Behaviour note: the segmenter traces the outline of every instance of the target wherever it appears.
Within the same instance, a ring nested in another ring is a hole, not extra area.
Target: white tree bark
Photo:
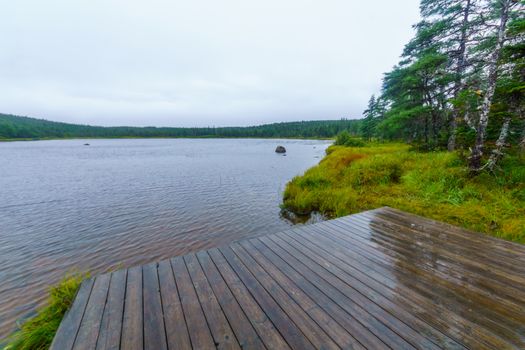
[[[522,154],[525,153],[525,128],[524,126],[523,131],[521,134],[521,138],[519,146],[520,147],[520,151]]]
[[[476,131],[476,126],[474,122],[471,117],[471,112],[467,111],[464,116],[465,123],[473,130]]]
[[[493,149],[488,162],[487,162],[486,166],[490,171],[494,171],[495,168],[498,162],[502,159],[504,155],[503,151],[506,145],[506,140],[508,136],[509,132],[509,128],[511,120],[511,116],[505,118],[498,138],[496,142],[496,147]]]
[[[496,86],[498,74],[498,63],[506,38],[506,30],[510,7],[515,2],[512,0],[498,0],[501,6],[496,45],[488,61],[488,65],[487,69],[488,73],[487,88],[485,92],[482,105],[480,111],[479,120],[476,131],[476,140],[470,156],[470,167],[471,171],[478,171],[482,169],[481,164],[484,148],[484,144],[486,136],[486,131],[489,119],[489,114]]]

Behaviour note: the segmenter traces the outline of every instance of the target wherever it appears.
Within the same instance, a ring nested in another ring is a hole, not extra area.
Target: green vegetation
[[[525,243],[525,57],[525,0],[420,0],[421,21],[415,25],[416,35],[405,47],[399,63],[384,76],[381,94],[370,98],[361,123],[359,136],[368,141],[403,141],[408,144],[375,143],[365,146],[356,138],[342,132],[319,165],[292,180],[285,190],[283,207],[301,215],[318,211],[330,217],[337,217],[386,205],[518,242]]]
[[[257,126],[243,127],[226,127],[188,128],[148,127],[104,127],[61,123],[38,119],[4,114],[0,114],[0,140],[11,140],[77,138],[178,138],[239,138],[243,137],[250,138],[332,138],[344,129],[356,135],[360,128],[360,121],[343,119],[339,120],[308,121],[277,123]]]
[[[309,121],[280,123],[248,127],[169,128],[165,127],[104,127],[61,123],[0,113],[0,140],[52,139],[57,138],[123,138],[127,137],[204,138],[240,137],[257,138],[331,138],[337,136],[335,144],[327,150],[327,156],[317,165],[288,183],[284,195],[283,207],[297,214],[320,212],[329,217],[338,217],[383,206],[389,206],[513,241],[525,243],[525,70],[525,0],[420,0],[421,20],[415,27],[415,37],[405,46],[399,63],[385,75],[380,95],[371,97],[362,120]],[[49,303],[10,337],[7,349],[44,349],[49,346],[64,314],[71,304],[82,280],[81,275],[65,279],[52,289]],[[398,143],[365,143],[360,137],[368,141],[404,141],[410,145]]]
[[[366,139],[377,138],[389,140],[403,140],[416,145],[422,150],[457,149],[468,150],[468,167],[473,174],[487,170],[494,171],[509,149],[518,148],[525,150],[525,29],[525,0],[420,0],[421,21],[414,26],[416,35],[405,47],[399,63],[389,72],[385,74],[380,96],[371,98],[362,123],[361,133]]]
[[[65,278],[55,286],[50,289],[50,296],[46,305],[38,311],[36,316],[28,320],[21,326],[19,330],[12,334],[7,340],[6,350],[31,350],[48,349],[64,315],[73,302],[79,287],[82,281],[86,276],[77,274]]]
[[[361,147],[365,145],[365,143],[359,138],[352,136],[348,131],[344,130],[338,134],[335,141],[335,145],[345,146],[350,147]]]
[[[503,171],[497,175],[483,173],[473,178],[465,165],[466,159],[462,158],[459,153],[442,151],[425,153],[412,150],[409,145],[388,143],[386,144],[372,144],[365,147],[354,147],[332,146],[327,150],[327,156],[316,166],[308,170],[304,175],[296,177],[287,185],[284,195],[284,208],[300,214],[305,214],[317,211],[329,217],[338,217],[383,206],[389,206],[513,241],[525,243],[525,160],[518,157],[509,155],[502,162]]]
[[[372,143],[365,147],[360,140],[344,132],[338,135],[335,146],[330,147],[320,164],[290,182],[285,190],[283,207],[301,215],[318,211],[330,217],[337,217],[386,205],[525,244],[525,99],[525,0],[420,0],[421,21],[415,25],[416,34],[404,49],[399,63],[385,75],[380,95],[371,97],[361,120],[359,136]],[[406,142],[381,144],[377,141]]]

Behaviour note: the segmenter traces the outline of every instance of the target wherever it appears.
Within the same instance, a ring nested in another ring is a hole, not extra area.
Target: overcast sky
[[[413,34],[411,25],[418,21],[418,0],[374,0],[141,0],[15,0],[2,2],[0,29],[0,112],[37,117],[60,121],[104,125],[206,126],[245,125],[294,120],[359,118],[371,94],[379,91],[382,74],[396,63],[403,47]]]

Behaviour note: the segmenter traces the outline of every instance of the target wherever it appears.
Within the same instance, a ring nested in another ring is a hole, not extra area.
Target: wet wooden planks
[[[83,283],[71,308],[64,318],[53,342],[52,349],[334,349],[463,349],[525,349],[525,246],[504,241],[388,208],[374,210],[318,224],[298,227],[288,231],[233,243],[225,246],[98,276]]]

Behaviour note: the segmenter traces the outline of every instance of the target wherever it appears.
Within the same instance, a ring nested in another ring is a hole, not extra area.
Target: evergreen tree
[[[410,56],[391,72],[386,74],[383,85],[383,98],[387,100],[390,108],[385,115],[385,120],[378,126],[384,137],[391,138],[399,137],[410,141],[423,142],[429,149],[437,146],[445,118],[442,107],[446,99],[446,87],[451,78],[446,69],[447,57],[436,51],[432,46],[419,51],[411,51]]]
[[[361,127],[361,133],[364,139],[370,140],[374,136],[375,132],[376,121],[375,112],[376,100],[374,95],[372,95],[368,103],[368,107],[363,113],[364,118],[363,119]]]
[[[507,145],[507,141],[512,131],[512,126],[515,125],[515,134],[519,136],[516,141],[522,150],[525,145],[525,32],[525,17],[521,16],[517,13],[511,13],[507,32],[508,44],[503,50],[500,65],[500,75],[498,80],[494,98],[496,105],[496,116],[501,117],[501,126],[495,147],[492,151],[486,166],[489,170],[493,171],[497,163],[504,155],[504,149]]]
[[[480,107],[476,131],[476,139],[469,158],[469,162],[470,170],[475,172],[483,169],[482,164],[482,157],[484,152],[487,130],[491,108],[498,81],[498,76],[501,56],[508,40],[507,33],[509,19],[519,16],[519,12],[524,10],[517,0],[495,0],[486,4],[485,10],[488,15],[485,23],[487,27],[487,36],[482,37],[479,45],[483,64],[481,66],[486,73],[486,77],[484,81],[483,99]],[[505,124],[504,122],[503,128],[509,128]],[[491,164],[491,169],[495,166]]]
[[[485,168],[493,169],[502,156],[508,142],[515,142],[525,149],[524,90],[524,28],[525,0],[421,0],[420,8],[422,19],[415,27],[417,35],[405,46],[400,62],[384,76],[381,97],[374,99],[384,101],[384,117],[378,122],[370,116],[371,106],[365,111],[362,133],[368,137],[373,129],[379,135],[389,138],[402,138],[409,142],[421,143],[428,149],[445,146],[451,151],[459,147],[472,149],[469,161],[471,170],[477,172]],[[487,142],[495,144],[485,165],[483,160]]]
[[[344,130],[356,136],[361,130],[361,121],[344,119],[338,120],[309,121],[277,123],[248,127],[213,127],[191,128],[143,127],[103,127],[53,122],[45,120],[9,115],[0,113],[0,139],[35,138],[84,138],[94,137],[105,138],[128,137],[214,137],[239,137],[264,138],[269,137],[276,138],[280,137],[287,138],[329,138],[334,137],[340,132]]]
[[[469,63],[467,57],[467,50],[469,41],[472,36],[479,28],[479,18],[474,15],[479,7],[480,0],[421,0],[420,10],[423,20],[415,26],[417,30],[416,37],[405,47],[405,56],[416,53],[430,48],[447,57],[447,64],[446,71],[449,76],[448,84],[440,87],[441,96],[440,117],[449,118],[447,122],[450,126],[447,144],[449,150],[454,150],[456,146],[457,125],[460,114],[459,108],[450,104],[457,99],[464,87],[464,79],[469,71]],[[445,135],[447,130],[443,130]]]

